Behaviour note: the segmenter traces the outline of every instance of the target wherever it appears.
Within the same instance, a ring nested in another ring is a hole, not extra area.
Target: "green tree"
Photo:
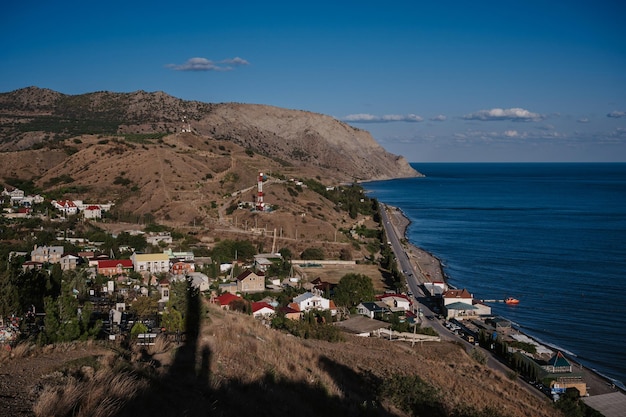
[[[183,319],[182,314],[175,308],[168,305],[167,310],[163,313],[161,322],[161,326],[167,330],[165,331],[171,332],[182,331],[184,330]]]
[[[353,308],[357,306],[360,302],[373,300],[375,295],[371,278],[362,274],[349,273],[343,276],[340,280],[335,289],[334,300],[338,305]]]
[[[156,298],[148,296],[141,296],[132,302],[130,307],[131,311],[135,313],[137,317],[141,320],[156,316],[158,312],[158,301]]]
[[[213,249],[211,254],[212,258],[221,262],[235,260],[233,259],[251,260],[257,252],[255,247],[251,242],[246,240],[242,241],[225,240],[217,243]]]
[[[323,260],[325,257],[324,250],[321,248],[314,247],[312,248],[308,248],[303,251],[299,257],[303,260]]]

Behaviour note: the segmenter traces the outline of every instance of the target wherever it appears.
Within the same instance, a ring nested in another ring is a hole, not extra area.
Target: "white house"
[[[90,205],[86,207],[85,208],[83,212],[85,220],[86,219],[100,219],[102,216],[102,211],[99,205]]]
[[[306,292],[293,298],[293,303],[297,304],[300,311],[304,312],[314,310],[334,310],[334,303],[330,300],[323,297],[320,294],[311,292]]]
[[[78,207],[73,201],[69,200],[52,200],[51,203],[54,208],[66,215],[74,215],[78,213]]]
[[[390,309],[392,311],[410,311],[412,305],[411,301],[407,296],[400,294],[385,294],[379,297],[380,301],[384,302]]]
[[[61,269],[64,270],[73,270],[77,268],[78,263],[80,259],[79,257],[69,254],[62,256],[60,260]]]
[[[442,296],[443,300],[444,306],[454,303],[459,302],[468,304],[472,306],[473,296],[465,289],[451,289],[444,292]]]
[[[261,302],[252,302],[252,314],[255,318],[266,317],[272,316],[275,312],[274,308],[266,302],[259,301]]]

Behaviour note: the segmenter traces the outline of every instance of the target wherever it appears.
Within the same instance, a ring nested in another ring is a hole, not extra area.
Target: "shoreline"
[[[400,208],[382,203],[382,206],[387,209],[392,227],[397,236],[401,240],[409,258],[417,267],[422,274],[422,283],[427,281],[432,282],[438,281],[448,284],[447,276],[445,273],[441,260],[431,253],[411,243],[407,236],[408,227],[410,226],[411,221]],[[618,392],[626,395],[626,387],[622,382],[604,375],[597,371],[582,364],[571,355],[548,345],[527,334],[518,327],[514,329],[519,333],[531,339],[539,346],[541,346],[553,352],[560,351],[572,363],[573,367],[579,370],[583,375],[584,380],[587,384],[590,397]]]

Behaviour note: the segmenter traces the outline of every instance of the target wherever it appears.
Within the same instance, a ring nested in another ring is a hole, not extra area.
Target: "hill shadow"
[[[130,400],[116,415],[121,417],[156,416],[221,416],[225,417],[250,415],[261,416],[296,415],[300,417],[317,416],[370,416],[393,417],[376,402],[376,390],[382,381],[373,375],[363,375],[326,357],[319,358],[319,366],[329,374],[343,393],[342,397],[331,395],[323,385],[302,381],[291,381],[268,372],[261,380],[250,383],[239,380],[211,381],[211,350],[206,347],[198,352],[201,318],[200,298],[196,291],[188,291],[188,311],[186,317],[186,339],[177,350],[171,366],[164,375],[151,378],[149,387]]]

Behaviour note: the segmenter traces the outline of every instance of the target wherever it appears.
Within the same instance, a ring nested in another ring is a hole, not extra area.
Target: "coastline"
[[[411,243],[407,237],[407,231],[411,222],[401,209],[385,204],[384,205],[388,211],[391,224],[396,234],[403,243],[403,245],[411,262],[422,275],[420,281],[423,285],[424,282],[447,282],[441,261],[433,254]]]
[[[383,207],[387,210],[392,227],[394,231],[403,244],[403,246],[412,264],[416,266],[421,275],[420,283],[429,282],[443,282],[447,283],[447,278],[440,259],[433,254],[417,246],[410,242],[407,236],[408,227],[412,223],[400,208],[388,205],[383,203]],[[583,374],[583,378],[587,385],[590,398],[602,395],[613,395],[616,393],[626,394],[626,388],[617,381],[601,374],[596,370],[586,367],[564,352],[562,352],[577,370]],[[517,332],[532,340],[537,345],[554,352],[556,349],[537,340],[516,327]],[[626,397],[619,396],[620,404],[624,404],[621,401],[626,401]],[[594,406],[598,405],[594,401]]]

